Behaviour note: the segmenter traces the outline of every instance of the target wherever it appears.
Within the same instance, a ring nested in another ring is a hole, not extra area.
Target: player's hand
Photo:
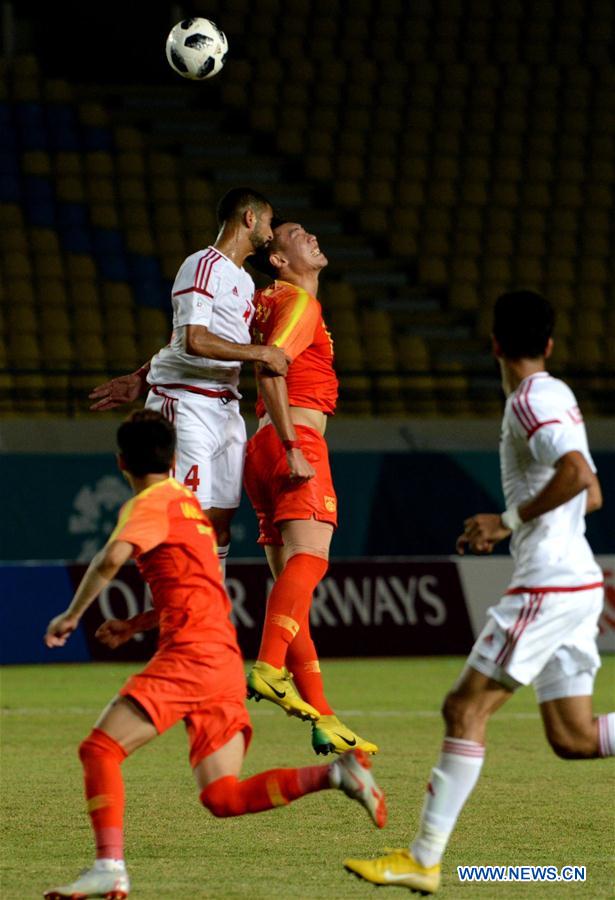
[[[96,631],[95,636],[101,643],[111,649],[115,649],[125,643],[132,638],[135,632],[133,627],[128,620],[108,619]]]
[[[289,477],[295,483],[301,483],[306,482],[314,477],[316,473],[312,465],[308,462],[300,448],[294,448],[287,451],[287,460],[289,468]]]
[[[456,542],[457,552],[462,556],[465,552],[468,547],[473,553],[482,554],[490,554],[496,544],[510,535],[510,530],[504,527],[499,514],[478,514],[464,520],[464,532],[458,538]]]
[[[146,381],[138,371],[127,375],[117,377],[94,388],[89,395],[89,399],[95,401],[89,408],[94,411],[103,411],[112,409],[135,401],[144,393],[147,386]]]
[[[264,367],[276,375],[282,376],[286,376],[288,370],[289,360],[284,351],[280,348],[273,346],[265,345],[261,347],[262,355],[260,360]]]
[[[44,638],[44,642],[48,648],[60,647],[65,645],[69,637],[77,627],[79,621],[78,617],[68,614],[64,612],[53,618],[49,623]]]

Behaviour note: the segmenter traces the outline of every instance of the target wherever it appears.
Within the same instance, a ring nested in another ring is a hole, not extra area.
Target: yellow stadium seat
[[[39,316],[38,315],[41,338],[47,335],[68,335],[70,331],[70,321],[66,309],[59,306],[46,306],[40,309]]]
[[[114,203],[104,202],[99,203],[92,201],[89,207],[91,224],[95,227],[107,229],[118,229],[120,224],[117,208]]]
[[[143,148],[143,141],[142,136],[138,130],[131,126],[116,126],[114,130],[115,134],[115,143],[118,149],[124,150],[137,151]]]
[[[66,255],[66,262],[67,276],[69,282],[81,280],[94,280],[97,275],[96,267],[93,258],[87,254],[76,254],[70,253]]]
[[[0,203],[0,229],[19,227],[17,228],[24,228],[24,220],[22,208],[18,204],[10,203]]]
[[[135,332],[135,322],[132,308],[128,306],[123,307],[115,307],[107,310],[105,321],[105,331],[107,335],[133,336]]]
[[[25,151],[22,155],[21,159],[23,172],[28,175],[43,176],[49,176],[51,173],[51,162],[49,154],[44,151]]]
[[[119,371],[129,371],[136,367],[140,362],[134,337],[130,335],[117,335],[107,334],[107,357],[110,368]]]
[[[150,189],[154,202],[177,202],[179,197],[179,192],[175,178],[167,177],[157,177],[151,182]]]
[[[29,232],[30,242],[32,249],[35,254],[53,254],[58,255],[60,252],[60,246],[57,233],[54,229],[48,228],[31,227]]]
[[[8,346],[8,356],[12,366],[19,369],[39,369],[41,362],[40,348],[36,335],[32,333],[13,332],[10,336]]]
[[[69,203],[84,203],[86,196],[85,184],[80,175],[58,175],[56,179],[56,189],[58,200]]]
[[[145,161],[142,153],[135,151],[124,151],[118,153],[116,157],[116,165],[117,171],[120,177],[127,176],[133,176],[142,177],[145,172]]]
[[[463,282],[456,282],[451,285],[449,293],[449,299],[451,308],[466,311],[474,311],[479,309],[479,297],[475,283]]]
[[[100,336],[103,332],[103,327],[102,318],[99,311],[95,307],[75,306],[73,309],[73,327],[77,344],[83,336],[94,334]]]
[[[127,231],[126,236],[126,241],[127,249],[131,252],[146,255],[155,255],[155,244],[150,230],[145,228],[134,228]]]
[[[0,248],[8,253],[17,252],[23,255],[27,255],[29,249],[27,233],[21,228],[10,229],[12,228],[0,229]]]
[[[31,268],[28,256],[24,253],[16,251],[3,252],[2,266],[5,275],[11,279],[26,279],[30,277],[31,273]]]
[[[430,371],[430,354],[426,343],[424,339],[417,335],[411,334],[402,334],[398,339],[397,343],[398,349],[398,358],[402,369],[408,371]]]
[[[34,256],[33,263],[34,271],[37,277],[42,281],[49,278],[58,279],[63,279],[65,276],[65,269],[62,256],[57,253],[38,253]]]
[[[105,309],[116,308],[132,308],[134,301],[132,291],[129,285],[123,282],[103,282],[102,289],[102,298]]]
[[[85,182],[85,188],[86,196],[90,204],[115,204],[117,200],[116,187],[115,182],[111,177],[87,175]]]
[[[6,280],[6,302],[11,305],[15,304],[21,306],[34,305],[35,301],[35,295],[33,286],[28,273],[28,277],[21,277],[11,278]]]
[[[454,257],[451,262],[450,273],[451,281],[456,282],[464,282],[475,285],[479,282],[479,269],[475,258],[467,256],[462,257]]]
[[[52,370],[57,369],[67,369],[71,367],[74,359],[74,351],[72,343],[69,338],[67,333],[57,332],[47,332],[42,334],[41,338],[42,358],[44,368]]]
[[[418,277],[419,283],[427,285],[443,285],[447,283],[448,278],[446,262],[443,257],[434,256],[432,257],[421,257],[418,262]]]
[[[103,342],[99,334],[90,333],[80,335],[78,340],[75,341],[75,354],[78,367],[83,371],[90,370],[104,370],[106,367],[106,354]]]
[[[37,413],[43,413],[46,409],[46,404],[44,399],[46,384],[45,380],[42,375],[34,373],[16,373],[14,376],[14,390],[15,396],[14,411],[31,415]],[[38,365],[29,367],[38,369]]]
[[[70,298],[71,308],[92,309],[98,312],[100,305],[100,301],[97,283],[90,279],[85,278],[71,281],[70,288]]]
[[[66,309],[68,302],[65,279],[47,279],[43,282],[39,282],[38,289],[38,298],[41,309],[46,308],[53,308]]]
[[[118,195],[123,203],[133,203],[146,204],[148,199],[147,189],[144,181],[142,178],[123,176],[118,179],[117,186]]]
[[[38,321],[37,314],[34,307],[29,305],[9,305],[6,311],[6,317],[9,334],[22,334],[26,333],[35,334],[38,329]]]

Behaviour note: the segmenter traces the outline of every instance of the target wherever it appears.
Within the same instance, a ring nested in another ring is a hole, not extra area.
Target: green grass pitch
[[[126,852],[135,900],[207,898],[265,900],[373,897],[374,888],[347,875],[341,865],[345,856],[377,855],[386,846],[404,846],[414,833],[429,772],[437,756],[442,734],[438,705],[462,665],[457,657],[324,662],[323,667],[330,697],[342,718],[364,736],[379,743],[381,751],[375,761],[375,773],[389,796],[390,820],[383,833],[373,828],[363,809],[335,791],[312,795],[286,808],[233,820],[216,820],[200,807],[187,760],[186,739],[180,726],[137,753],[123,765],[127,791]],[[442,898],[605,898],[614,896],[613,840],[615,836],[615,761],[565,762],[556,758],[545,742],[531,690],[521,691],[491,722],[483,776],[461,817],[443,864]],[[76,750],[98,713],[136,666],[96,664],[8,667],[2,670],[2,900],[25,900],[41,896],[42,890],[72,878],[93,859],[91,836],[82,798],[81,772]],[[244,769],[246,776],[264,768],[315,763],[308,726],[264,702],[249,704],[256,732]],[[455,873],[457,864],[501,864],[586,865],[586,884],[460,884]],[[606,658],[596,686],[596,711],[605,712],[614,706],[615,657]],[[403,888],[387,888],[384,895],[403,896]]]

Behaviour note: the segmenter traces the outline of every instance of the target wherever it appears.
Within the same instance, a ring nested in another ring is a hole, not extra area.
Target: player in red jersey
[[[256,266],[276,278],[273,285],[256,293],[253,339],[256,343],[279,347],[291,361],[286,377],[270,377],[262,367],[257,371],[260,394],[256,411],[260,421],[258,431],[247,444],[244,484],[259,521],[260,535],[275,582],[268,601],[258,659],[248,677],[249,696],[272,700],[290,714],[312,721],[312,743],[316,753],[340,752],[355,746],[373,754],[379,747],[361,738],[339,721],[325,697],[317,652],[310,634],[309,615],[313,591],[327,571],[331,538],[337,523],[337,503],[324,436],[328,417],[335,412],[339,384],[333,367],[333,342],[323,320],[321,306],[317,299],[319,275],[328,262],[315,237],[295,222],[274,223],[274,240],[255,260]],[[299,691],[294,687],[289,670]]]
[[[87,806],[96,840],[97,863],[72,883],[45,892],[48,899],[100,897],[122,900],[129,894],[129,882],[123,858],[123,825],[124,793],[121,764],[126,757],[181,720],[185,722],[190,744],[190,760],[203,804],[217,817],[236,816],[284,805],[309,793],[332,787],[339,788],[365,806],[375,823],[382,828],[386,819],[385,799],[369,773],[369,758],[357,749],[329,765],[269,770],[242,781],[238,780],[252,730],[246,707],[243,662],[230,616],[231,606],[223,586],[213,529],[192,492],[168,475],[174,461],[175,433],[172,425],[158,412],[146,410],[134,413],[118,430],[119,464],[136,494],[121,510],[118,524],[105,547],[94,557],[68,608],[50,621],[44,640],[49,647],[62,646],[78,625],[81,616],[121,566],[133,557],[152,591],[153,610],[122,623],[113,620],[99,628],[99,637],[110,646],[116,646],[137,632],[157,624],[160,630],[159,649],[143,671],[131,677],[103,712],[91,732],[78,750],[84,771]]]

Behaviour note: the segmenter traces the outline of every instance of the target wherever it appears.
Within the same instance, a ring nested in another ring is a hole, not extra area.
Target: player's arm
[[[274,376],[286,375],[288,368],[288,360],[283,350],[274,346],[251,344],[243,344],[232,342],[218,336],[209,330],[206,326],[198,324],[190,324],[185,326],[184,336],[185,340],[185,352],[192,355],[220,361],[239,362],[253,362],[263,364]]]
[[[584,490],[588,490],[596,478],[583,453],[577,450],[572,450],[562,455],[556,462],[553,476],[535,496],[513,510],[508,510],[501,515],[495,514],[478,514],[464,521],[464,533],[457,539],[457,549],[462,555],[466,545],[475,552],[482,553],[490,552],[497,543],[510,535],[517,527],[557,508],[572,499]]]
[[[49,648],[63,646],[76,628],[83,614],[102,590],[116,574],[121,567],[126,563],[133,553],[134,548],[132,544],[121,540],[112,540],[100,550],[92,560],[67,609],[52,619],[48,625],[44,640]]]
[[[593,477],[591,484],[587,487],[586,510],[585,509],[586,515],[598,510],[603,506],[603,499],[600,482],[595,473],[592,473]]]
[[[111,649],[115,649],[129,640],[137,634],[157,627],[159,620],[158,611],[151,609],[125,620],[115,619],[108,619],[97,629],[95,636],[100,642]]]
[[[135,372],[114,378],[107,382],[97,386],[89,393],[89,399],[95,401],[89,408],[94,411],[105,411],[133,402],[148,391],[147,375],[150,368],[149,360]]]
[[[284,445],[291,479],[298,482],[307,481],[314,477],[315,471],[311,465],[305,458],[300,446],[291,416],[286,382],[284,378],[272,377],[258,365],[256,370],[260,393],[272,423],[280,439]]]

